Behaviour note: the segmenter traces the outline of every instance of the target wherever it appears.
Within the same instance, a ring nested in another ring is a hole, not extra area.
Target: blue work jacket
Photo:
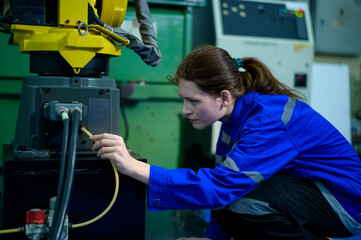
[[[214,169],[202,168],[195,172],[190,169],[167,169],[151,165],[148,196],[148,210],[177,209],[198,209],[217,208],[229,205],[251,191],[274,174],[290,175],[303,178],[313,179],[350,232],[357,234],[361,234],[361,161],[352,147],[349,143],[336,128],[304,102],[296,100],[284,95],[267,95],[255,92],[250,92],[244,96],[237,99],[229,123],[223,123],[217,145],[216,156],[216,165]],[[222,239],[217,231],[222,231],[213,219],[206,236],[215,239]]]

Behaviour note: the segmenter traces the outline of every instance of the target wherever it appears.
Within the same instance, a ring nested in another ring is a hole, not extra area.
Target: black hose
[[[58,219],[60,215],[58,214],[58,210],[60,206],[60,202],[62,201],[63,188],[64,184],[65,166],[67,149],[69,130],[69,118],[63,120],[63,130],[62,145],[62,149],[60,161],[60,165],[59,178],[56,199],[55,210],[52,223],[53,223],[50,233],[50,239],[53,239],[55,228],[55,223],[59,221]]]
[[[59,216],[54,226],[55,227],[53,239],[56,240],[60,239],[67,210],[70,197],[73,183],[76,161],[77,139],[78,139],[80,119],[80,110],[76,109],[72,111],[72,127],[70,141],[69,153],[68,162],[65,180],[63,191],[63,197],[62,197],[59,209]]]
[[[103,27],[104,27],[105,23],[103,21],[102,22],[100,18],[95,15],[94,17],[95,23]]]

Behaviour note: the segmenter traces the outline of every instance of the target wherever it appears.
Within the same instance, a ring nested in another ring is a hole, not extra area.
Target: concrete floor
[[[197,215],[197,212],[188,210],[166,210],[162,211],[147,211],[146,216],[146,233],[145,240],[175,240],[181,237],[203,237],[204,234],[207,228],[207,222]]]
[[[204,216],[204,212],[200,211],[180,210],[166,210],[162,211],[146,211],[146,233],[145,240],[175,240],[181,237],[203,237],[208,225],[204,219],[207,219],[207,216]],[[361,240],[361,235],[353,237],[342,239],[345,240]],[[341,240],[335,238],[332,240]]]

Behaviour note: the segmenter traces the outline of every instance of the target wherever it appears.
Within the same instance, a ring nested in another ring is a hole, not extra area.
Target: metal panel
[[[355,55],[361,53],[361,33],[360,29],[361,19],[361,1],[357,0],[313,0],[312,2],[313,21],[315,36],[315,51],[321,53]]]

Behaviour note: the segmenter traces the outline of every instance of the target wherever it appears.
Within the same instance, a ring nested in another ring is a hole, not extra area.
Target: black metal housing
[[[51,197],[56,196],[59,168],[59,158],[45,161],[40,159],[23,160],[13,156],[11,145],[4,145],[4,178],[3,212],[2,216],[3,225],[1,229],[11,229],[25,225],[25,213],[32,208],[49,209],[49,201]],[[113,240],[127,239],[138,240],[145,238],[145,185],[135,180],[120,174],[120,185],[117,199],[111,210],[102,218],[92,224],[79,228],[69,230],[69,239],[77,239],[98,240],[102,239]],[[69,222],[73,224],[85,222],[99,215],[109,205],[114,193],[114,174],[110,161],[100,160],[93,155],[77,156],[77,161],[73,187],[68,210]],[[3,239],[19,240],[28,239],[23,232],[3,235]],[[133,157],[145,162],[145,159],[133,154]]]

